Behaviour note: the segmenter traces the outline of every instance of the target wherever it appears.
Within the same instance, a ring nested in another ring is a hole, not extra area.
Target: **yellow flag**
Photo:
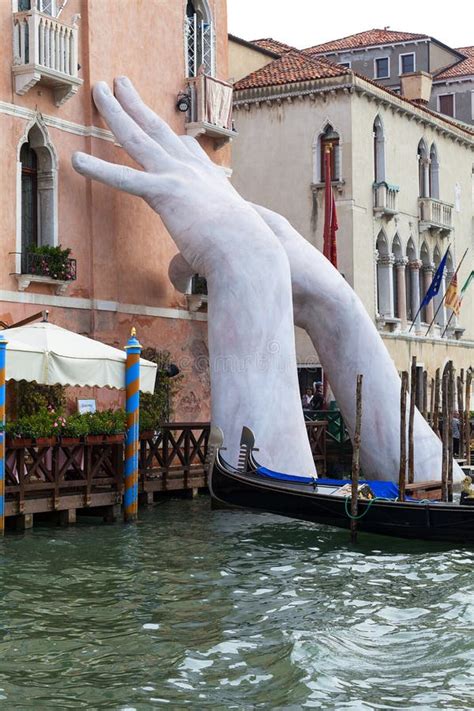
[[[457,316],[460,313],[461,301],[459,296],[458,289],[457,275],[455,274],[452,279],[448,288],[446,292],[445,301],[446,306],[450,308]]]

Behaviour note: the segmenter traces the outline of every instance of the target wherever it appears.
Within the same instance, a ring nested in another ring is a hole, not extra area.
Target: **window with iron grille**
[[[207,75],[213,76],[215,73],[215,66],[214,29],[211,17],[206,4],[201,0],[188,0],[186,14],[186,48],[187,76],[192,77],[202,72]]]

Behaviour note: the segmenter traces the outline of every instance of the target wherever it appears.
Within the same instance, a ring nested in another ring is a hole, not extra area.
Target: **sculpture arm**
[[[264,220],[245,202],[211,164],[207,165],[189,150],[170,128],[144,104],[128,80],[122,77],[115,82],[116,99],[105,83],[96,84],[93,93],[96,105],[121,146],[144,170],[111,164],[81,152],[73,156],[73,167],[82,175],[141,197],[159,214],[182,255],[193,270],[207,278],[209,295],[208,325],[211,381],[211,406],[213,423],[221,427],[226,437],[227,459],[236,465],[242,426],[247,425],[255,431],[265,463],[276,470],[307,475],[314,474],[314,464],[308,441],[299,397],[293,328],[291,280],[288,262],[285,252]]]

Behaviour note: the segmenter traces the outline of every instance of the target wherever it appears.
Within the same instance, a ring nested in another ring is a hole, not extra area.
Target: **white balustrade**
[[[446,233],[450,232],[453,226],[452,222],[453,206],[436,199],[427,197],[419,199],[420,207],[420,227],[426,229],[434,229]]]
[[[75,92],[82,82],[78,77],[78,28],[76,24],[68,25],[49,15],[41,13],[36,9],[13,14],[13,34],[14,50],[13,71],[16,93],[23,94],[40,81],[55,88],[56,103],[60,105]]]
[[[379,183],[375,183],[373,187],[374,201],[374,212],[391,217],[398,212],[398,208],[397,201],[399,189],[398,186],[390,185],[384,181]]]

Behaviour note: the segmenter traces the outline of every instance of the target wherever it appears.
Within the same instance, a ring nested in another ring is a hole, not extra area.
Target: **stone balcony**
[[[398,213],[398,198],[399,186],[391,185],[384,181],[373,184],[373,211],[376,216],[382,216],[390,219]]]
[[[233,90],[232,85],[209,76],[202,74],[188,80],[188,84],[191,101],[188,121],[185,126],[187,134],[196,137],[200,135],[206,135],[214,139],[217,145],[223,145],[237,135],[232,122],[232,104]]]
[[[37,84],[45,85],[51,87],[56,105],[60,106],[78,91],[83,82],[78,76],[78,28],[76,24],[68,25],[49,15],[42,13],[35,9],[13,14],[13,61],[12,70],[16,94],[23,95]]]
[[[442,236],[448,236],[453,228],[452,222],[453,206],[452,204],[445,203],[433,198],[427,197],[419,198],[419,228],[421,232],[429,230]]]

